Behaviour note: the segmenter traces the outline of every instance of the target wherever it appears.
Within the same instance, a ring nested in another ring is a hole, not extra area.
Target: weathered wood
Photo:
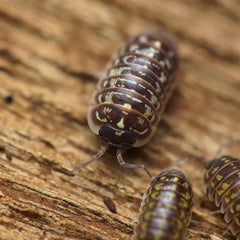
[[[195,196],[193,219],[198,224],[191,224],[186,239],[232,239],[231,234],[221,236],[226,226],[221,215],[210,215],[211,211],[215,210],[214,205],[206,201],[202,187],[203,163],[196,161],[175,164],[174,160],[193,154],[203,154],[211,159],[219,145],[233,137],[239,137],[240,129],[239,121],[240,93],[240,44],[239,17],[240,5],[238,0],[195,1],[123,0],[106,1],[88,0],[75,1],[71,0],[46,1],[30,0],[0,0],[0,6],[0,200],[0,239],[130,239],[138,212],[142,195],[150,181],[144,171],[121,168],[117,163],[114,151],[109,151],[102,159],[80,171],[74,177],[69,175],[73,167],[88,160],[99,148],[99,141],[87,126],[86,114],[89,100],[95,88],[98,77],[111,55],[122,41],[144,30],[160,26],[177,36],[179,46],[181,62],[178,86],[171,99],[164,117],[159,126],[156,134],[146,147],[128,152],[124,155],[126,161],[133,163],[144,163],[153,175],[170,166],[177,166],[182,168],[192,181]],[[116,206],[117,213],[112,213],[104,203],[104,199],[111,199]],[[225,152],[239,157],[237,146],[226,148]]]

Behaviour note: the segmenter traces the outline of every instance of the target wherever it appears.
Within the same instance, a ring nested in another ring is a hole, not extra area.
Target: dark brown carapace
[[[153,179],[150,185],[144,194],[140,210],[141,212],[138,218],[138,223],[135,228],[132,240],[182,240],[191,218],[192,207],[193,203],[193,194],[191,185],[181,171],[177,169],[170,168],[165,170],[154,178]]]
[[[224,219],[228,224],[228,228],[236,238],[238,240],[240,240],[240,160],[229,156],[221,156],[211,161],[206,168],[206,171],[204,175],[204,182],[207,188],[207,194],[210,200],[215,201],[216,206],[220,208],[221,211],[224,215]]]
[[[76,168],[77,169],[86,165],[101,157],[105,152],[109,144],[117,148],[117,156],[119,163],[123,166],[131,168],[144,168],[149,175],[149,173],[143,165],[125,163],[122,157],[122,153],[128,148],[142,146],[148,142],[154,133],[158,124],[167,101],[172,91],[175,74],[178,64],[176,48],[172,39],[167,35],[160,31],[155,31],[139,35],[128,41],[118,52],[115,58],[111,60],[105,77],[99,80],[97,91],[94,92],[88,113],[88,123],[90,128],[95,134],[99,135],[102,142],[101,150],[95,155],[92,160]]]

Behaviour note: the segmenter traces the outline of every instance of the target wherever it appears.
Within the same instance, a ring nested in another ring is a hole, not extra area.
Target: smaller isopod
[[[211,161],[207,166],[204,176],[204,182],[206,186],[206,191],[209,199],[215,202],[216,206],[220,208],[221,213],[224,214],[224,219],[228,225],[228,228],[236,238],[238,240],[240,240],[240,160],[236,158],[229,156],[220,156]]]
[[[205,186],[207,195],[210,201],[214,201],[215,205],[219,208],[222,214],[224,214],[224,220],[228,225],[227,230],[230,230],[237,240],[240,240],[240,159],[225,155],[220,155],[223,148],[236,142],[240,141],[240,139],[232,139],[219,146],[221,147],[217,150],[215,158],[210,162],[202,156],[193,156],[186,158],[188,160],[194,158],[198,158],[203,160],[207,163],[206,170],[203,177],[203,181]]]
[[[181,240],[185,234],[188,226],[190,222],[193,202],[193,194],[191,185],[181,170],[172,168],[168,168],[153,178],[151,183],[144,194],[141,205],[140,214],[138,217],[138,222],[134,230],[134,234],[132,240]]]

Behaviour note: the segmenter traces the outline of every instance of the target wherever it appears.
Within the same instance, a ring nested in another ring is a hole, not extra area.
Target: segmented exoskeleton
[[[140,209],[141,213],[138,217],[138,223],[135,228],[134,233],[133,240],[178,240],[182,239],[186,231],[188,225],[190,221],[193,202],[193,194],[191,185],[182,172],[177,169],[170,168],[165,170],[158,175],[154,177],[150,185],[144,194]]]
[[[102,142],[100,151],[94,156],[92,160],[76,168],[77,169],[90,163],[101,157],[105,152],[109,145],[117,147],[117,157],[120,164],[126,167],[133,168],[144,168],[146,172],[150,175],[144,165],[125,163],[122,157],[122,153],[128,148],[133,147],[139,147],[147,143],[155,132],[157,126],[172,90],[174,78],[178,63],[176,48],[172,39],[164,33],[159,31],[155,31],[139,35],[128,41],[119,51],[114,59],[110,63],[105,77],[99,80],[98,86],[98,90],[94,92],[88,113],[88,123],[90,128],[95,134],[99,135]]]
[[[222,156],[216,158],[210,162],[206,168],[206,171],[204,175],[204,182],[206,185],[207,190],[207,194],[210,200],[214,201],[217,207],[219,207],[221,211],[224,215],[224,219],[228,224],[228,228],[236,238],[238,240],[240,240],[240,160],[236,158],[229,156]]]

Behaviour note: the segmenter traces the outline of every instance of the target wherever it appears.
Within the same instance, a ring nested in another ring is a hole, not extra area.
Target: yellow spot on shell
[[[230,202],[230,198],[225,197],[224,199],[226,203],[229,203]]]
[[[239,218],[235,218],[235,221],[238,226],[240,226],[240,223]]]
[[[210,177],[209,176],[209,172],[208,170],[205,174],[205,177],[208,181]]]
[[[185,212],[182,210],[180,210],[180,216],[181,218],[185,218],[186,216]]]
[[[237,193],[233,193],[232,195],[231,193],[231,199],[233,199],[237,197],[239,195]]]
[[[187,202],[182,198],[180,204],[182,207],[188,209],[188,207],[189,207]]]
[[[121,118],[119,122],[117,124],[118,127],[123,129],[125,127],[124,124],[124,118]]]
[[[148,55],[150,57],[154,57],[154,55],[158,53],[158,50],[154,48],[151,47],[149,48],[150,52]]]
[[[111,79],[110,84],[111,87],[115,87],[117,82],[117,80],[118,79],[115,78]]]
[[[144,215],[144,219],[148,219],[152,218],[153,215],[154,217],[155,213],[156,212],[151,211],[149,212],[148,212]]]
[[[140,42],[145,43],[148,41],[146,37],[147,36],[141,36],[139,39]]]
[[[144,123],[144,119],[143,119],[139,117],[137,117],[137,123],[141,125],[145,124]]]
[[[162,188],[164,184],[165,183],[160,183],[158,184],[157,184],[153,187],[157,190],[163,189]]]
[[[189,189],[189,184],[186,182],[184,182],[183,185],[185,188]]]
[[[130,51],[135,51],[140,47],[138,45],[134,44],[132,46],[131,44]]]
[[[240,205],[239,203],[236,207],[236,211],[239,212],[240,210]]]
[[[183,227],[183,223],[178,219],[176,219],[176,222],[179,229],[180,231]]]
[[[122,132],[115,132],[115,135],[120,136],[124,133]]]
[[[168,215],[166,213],[162,213],[161,216],[162,218],[166,219]]]
[[[101,97],[102,99],[102,94],[99,94],[98,98],[98,102],[101,103],[102,103]]]
[[[151,194],[153,190],[153,187],[150,187],[148,191],[149,191],[149,194]]]
[[[212,174],[216,174],[215,173],[219,168],[220,167],[216,167],[212,170]]]
[[[169,69],[172,67],[169,61],[166,59],[166,64]]]
[[[157,192],[153,192],[155,193],[151,194],[151,198],[153,199],[157,199],[159,195],[159,193]]]
[[[100,112],[96,111],[96,118],[101,122],[107,122],[107,119],[105,118],[100,118],[99,113]]]
[[[133,108],[132,107],[131,104],[125,103],[123,106],[129,109]]]
[[[189,193],[187,192],[184,193],[186,194],[182,194],[185,198],[185,199],[189,200],[191,197]]]
[[[162,45],[160,41],[156,41],[154,42],[154,46],[155,46],[159,48],[161,48],[161,44]]]
[[[171,202],[175,197],[175,194],[174,193],[170,193],[172,194],[169,194],[169,198]]]
[[[137,102],[141,103],[142,101],[134,97],[132,97],[132,100]]]
[[[109,73],[109,75],[110,77],[116,75],[123,74],[121,73],[125,70],[129,70],[131,68],[129,67],[118,67],[120,68],[117,67],[112,69],[111,69]]]
[[[178,182],[179,180],[179,178],[178,177],[174,177],[173,181]]]
[[[141,227],[142,231],[146,231],[148,226],[148,223],[147,222],[143,222],[141,225]]]
[[[215,183],[212,181],[210,185],[211,185],[212,189],[213,188],[215,187]]]
[[[175,235],[173,237],[174,240],[176,240],[180,238],[180,233],[176,231],[175,230]]]
[[[153,208],[155,204],[155,202],[150,202],[148,205],[149,208]]]
[[[227,189],[228,189],[230,185],[226,183],[223,183],[221,187],[218,191],[219,192],[217,192],[220,197],[226,190]]]
[[[164,73],[162,71],[162,73],[159,79],[163,84],[167,79]]]
[[[143,131],[139,131],[135,129],[133,129],[133,132],[135,132],[140,135],[141,135],[145,134],[148,130],[148,128],[147,128]]]
[[[222,181],[220,180],[224,177],[223,176],[218,174],[216,177],[217,180],[220,181]]]
[[[103,84],[104,89],[108,83],[108,81],[104,81]]]

